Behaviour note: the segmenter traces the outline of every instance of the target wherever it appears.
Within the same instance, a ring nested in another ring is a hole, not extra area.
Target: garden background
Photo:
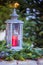
[[[23,29],[24,27],[23,31],[24,35],[23,33],[23,42],[24,40],[23,46],[23,50],[16,52],[17,51],[8,50],[10,49],[6,47],[6,43],[5,40],[1,41],[0,42],[0,54],[1,52],[0,57],[6,59],[6,60],[15,59],[13,58],[21,60],[28,59],[36,59],[40,57],[43,57],[43,1],[41,0],[0,0],[0,29],[1,31],[6,29],[6,25],[5,22],[6,20],[11,18],[10,15],[13,11],[13,10],[15,7],[18,15],[19,15],[18,19],[24,21],[24,25]],[[26,11],[27,7],[28,9],[28,14]],[[7,52],[8,54],[9,55],[6,54]],[[14,55],[13,53],[14,51]],[[19,55],[20,53],[20,57]],[[3,51],[5,52],[2,52]]]

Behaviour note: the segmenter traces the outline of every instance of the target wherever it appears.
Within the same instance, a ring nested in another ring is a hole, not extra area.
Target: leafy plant
[[[16,59],[16,60],[20,60],[24,61],[26,59],[34,59],[41,58],[43,55],[43,49],[39,48],[33,48],[32,45],[33,44],[23,43],[23,49],[19,51],[16,51],[12,49],[12,50],[6,46],[6,42],[5,41],[1,41],[0,44],[0,58],[2,58],[8,61]]]

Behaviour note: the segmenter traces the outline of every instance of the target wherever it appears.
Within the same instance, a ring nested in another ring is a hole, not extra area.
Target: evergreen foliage
[[[0,30],[3,29],[5,29],[5,25],[2,24],[4,24],[6,19],[10,18],[9,14],[10,16],[12,9],[11,11],[11,7],[10,9],[8,5],[11,4],[13,5],[16,1],[17,2],[21,5],[18,7],[20,15],[22,15],[22,21],[24,17],[27,16],[33,16],[29,19],[31,20],[26,21],[24,25],[24,33],[27,35],[24,35],[26,40],[27,39],[30,37],[31,41],[33,41],[35,45],[35,46],[42,47],[43,47],[43,0],[0,0]],[[28,15],[24,13],[26,13],[26,8],[29,8],[29,14]],[[31,18],[34,16],[36,18]]]

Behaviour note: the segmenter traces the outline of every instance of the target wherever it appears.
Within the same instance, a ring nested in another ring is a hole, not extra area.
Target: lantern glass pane
[[[12,25],[12,46],[19,46],[20,44],[19,36],[20,34],[20,24],[16,23]]]
[[[16,24],[16,23],[12,25],[12,32],[14,35],[17,34],[19,35],[20,33],[20,24]]]
[[[6,31],[7,41],[9,43],[11,43],[11,24],[8,24],[7,27]]]

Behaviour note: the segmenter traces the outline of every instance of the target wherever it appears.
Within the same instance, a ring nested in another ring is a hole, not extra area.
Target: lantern
[[[19,50],[22,49],[23,37],[23,22],[22,21],[17,19],[18,17],[17,12],[16,14],[16,9],[14,9],[14,11],[11,15],[11,19],[6,21],[6,41],[8,46],[10,43],[11,47],[10,45],[11,49]]]

